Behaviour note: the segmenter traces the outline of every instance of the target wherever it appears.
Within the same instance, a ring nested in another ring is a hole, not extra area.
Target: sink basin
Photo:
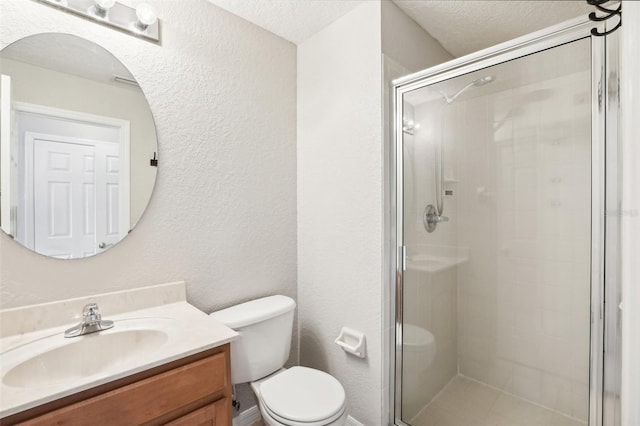
[[[2,373],[2,384],[6,386],[25,388],[34,388],[49,387],[106,374],[117,369],[127,368],[128,364],[146,354],[152,353],[167,343],[169,335],[164,330],[169,319],[157,319],[125,320],[117,322],[112,329],[73,338],[65,338],[59,333],[19,347],[2,354],[3,364],[15,364]],[[17,361],[12,363],[11,358]]]

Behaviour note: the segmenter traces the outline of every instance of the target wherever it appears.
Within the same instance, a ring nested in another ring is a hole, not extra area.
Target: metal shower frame
[[[607,215],[607,211],[617,211],[619,185],[617,171],[618,151],[617,129],[618,123],[618,81],[617,34],[601,37],[593,36],[591,31],[595,24],[585,17],[574,19],[395,80],[391,84],[391,110],[393,139],[389,157],[391,227],[387,261],[394,276],[390,278],[390,330],[388,343],[389,369],[389,425],[409,426],[401,420],[402,386],[402,372],[403,282],[406,258],[403,236],[403,200],[402,101],[405,93],[462,75],[588,37],[591,41],[592,127],[591,172],[591,314],[590,349],[589,426],[613,426],[617,417],[615,397],[619,389],[604,389],[604,374],[619,374],[619,354],[605,362],[605,344],[615,347],[620,336],[612,330],[619,321],[619,310],[611,308],[611,302],[605,310],[605,294],[615,294],[619,291],[617,277],[619,230],[616,215]],[[601,32],[606,31],[606,22],[601,22],[596,27]]]

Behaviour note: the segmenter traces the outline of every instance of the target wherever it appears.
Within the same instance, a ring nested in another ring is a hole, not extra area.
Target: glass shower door
[[[592,49],[590,37],[430,84],[418,85],[402,93],[402,137],[396,152],[402,163],[402,175],[398,178],[400,243],[405,249],[405,268],[402,274],[402,316],[401,421],[414,426],[479,425],[587,425],[590,413],[590,393],[592,233]]]

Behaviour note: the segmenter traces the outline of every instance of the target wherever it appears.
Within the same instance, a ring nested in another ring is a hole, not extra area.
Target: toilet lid
[[[339,381],[330,375],[321,371],[304,367],[293,367],[260,384],[260,398],[269,412],[282,421],[308,423],[333,420],[341,415],[345,407],[345,392]]]

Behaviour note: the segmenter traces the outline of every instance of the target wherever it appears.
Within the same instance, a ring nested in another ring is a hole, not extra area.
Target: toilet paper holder
[[[361,358],[366,358],[366,339],[364,333],[347,327],[342,327],[339,336],[335,339],[335,343],[339,346],[346,352]]]

